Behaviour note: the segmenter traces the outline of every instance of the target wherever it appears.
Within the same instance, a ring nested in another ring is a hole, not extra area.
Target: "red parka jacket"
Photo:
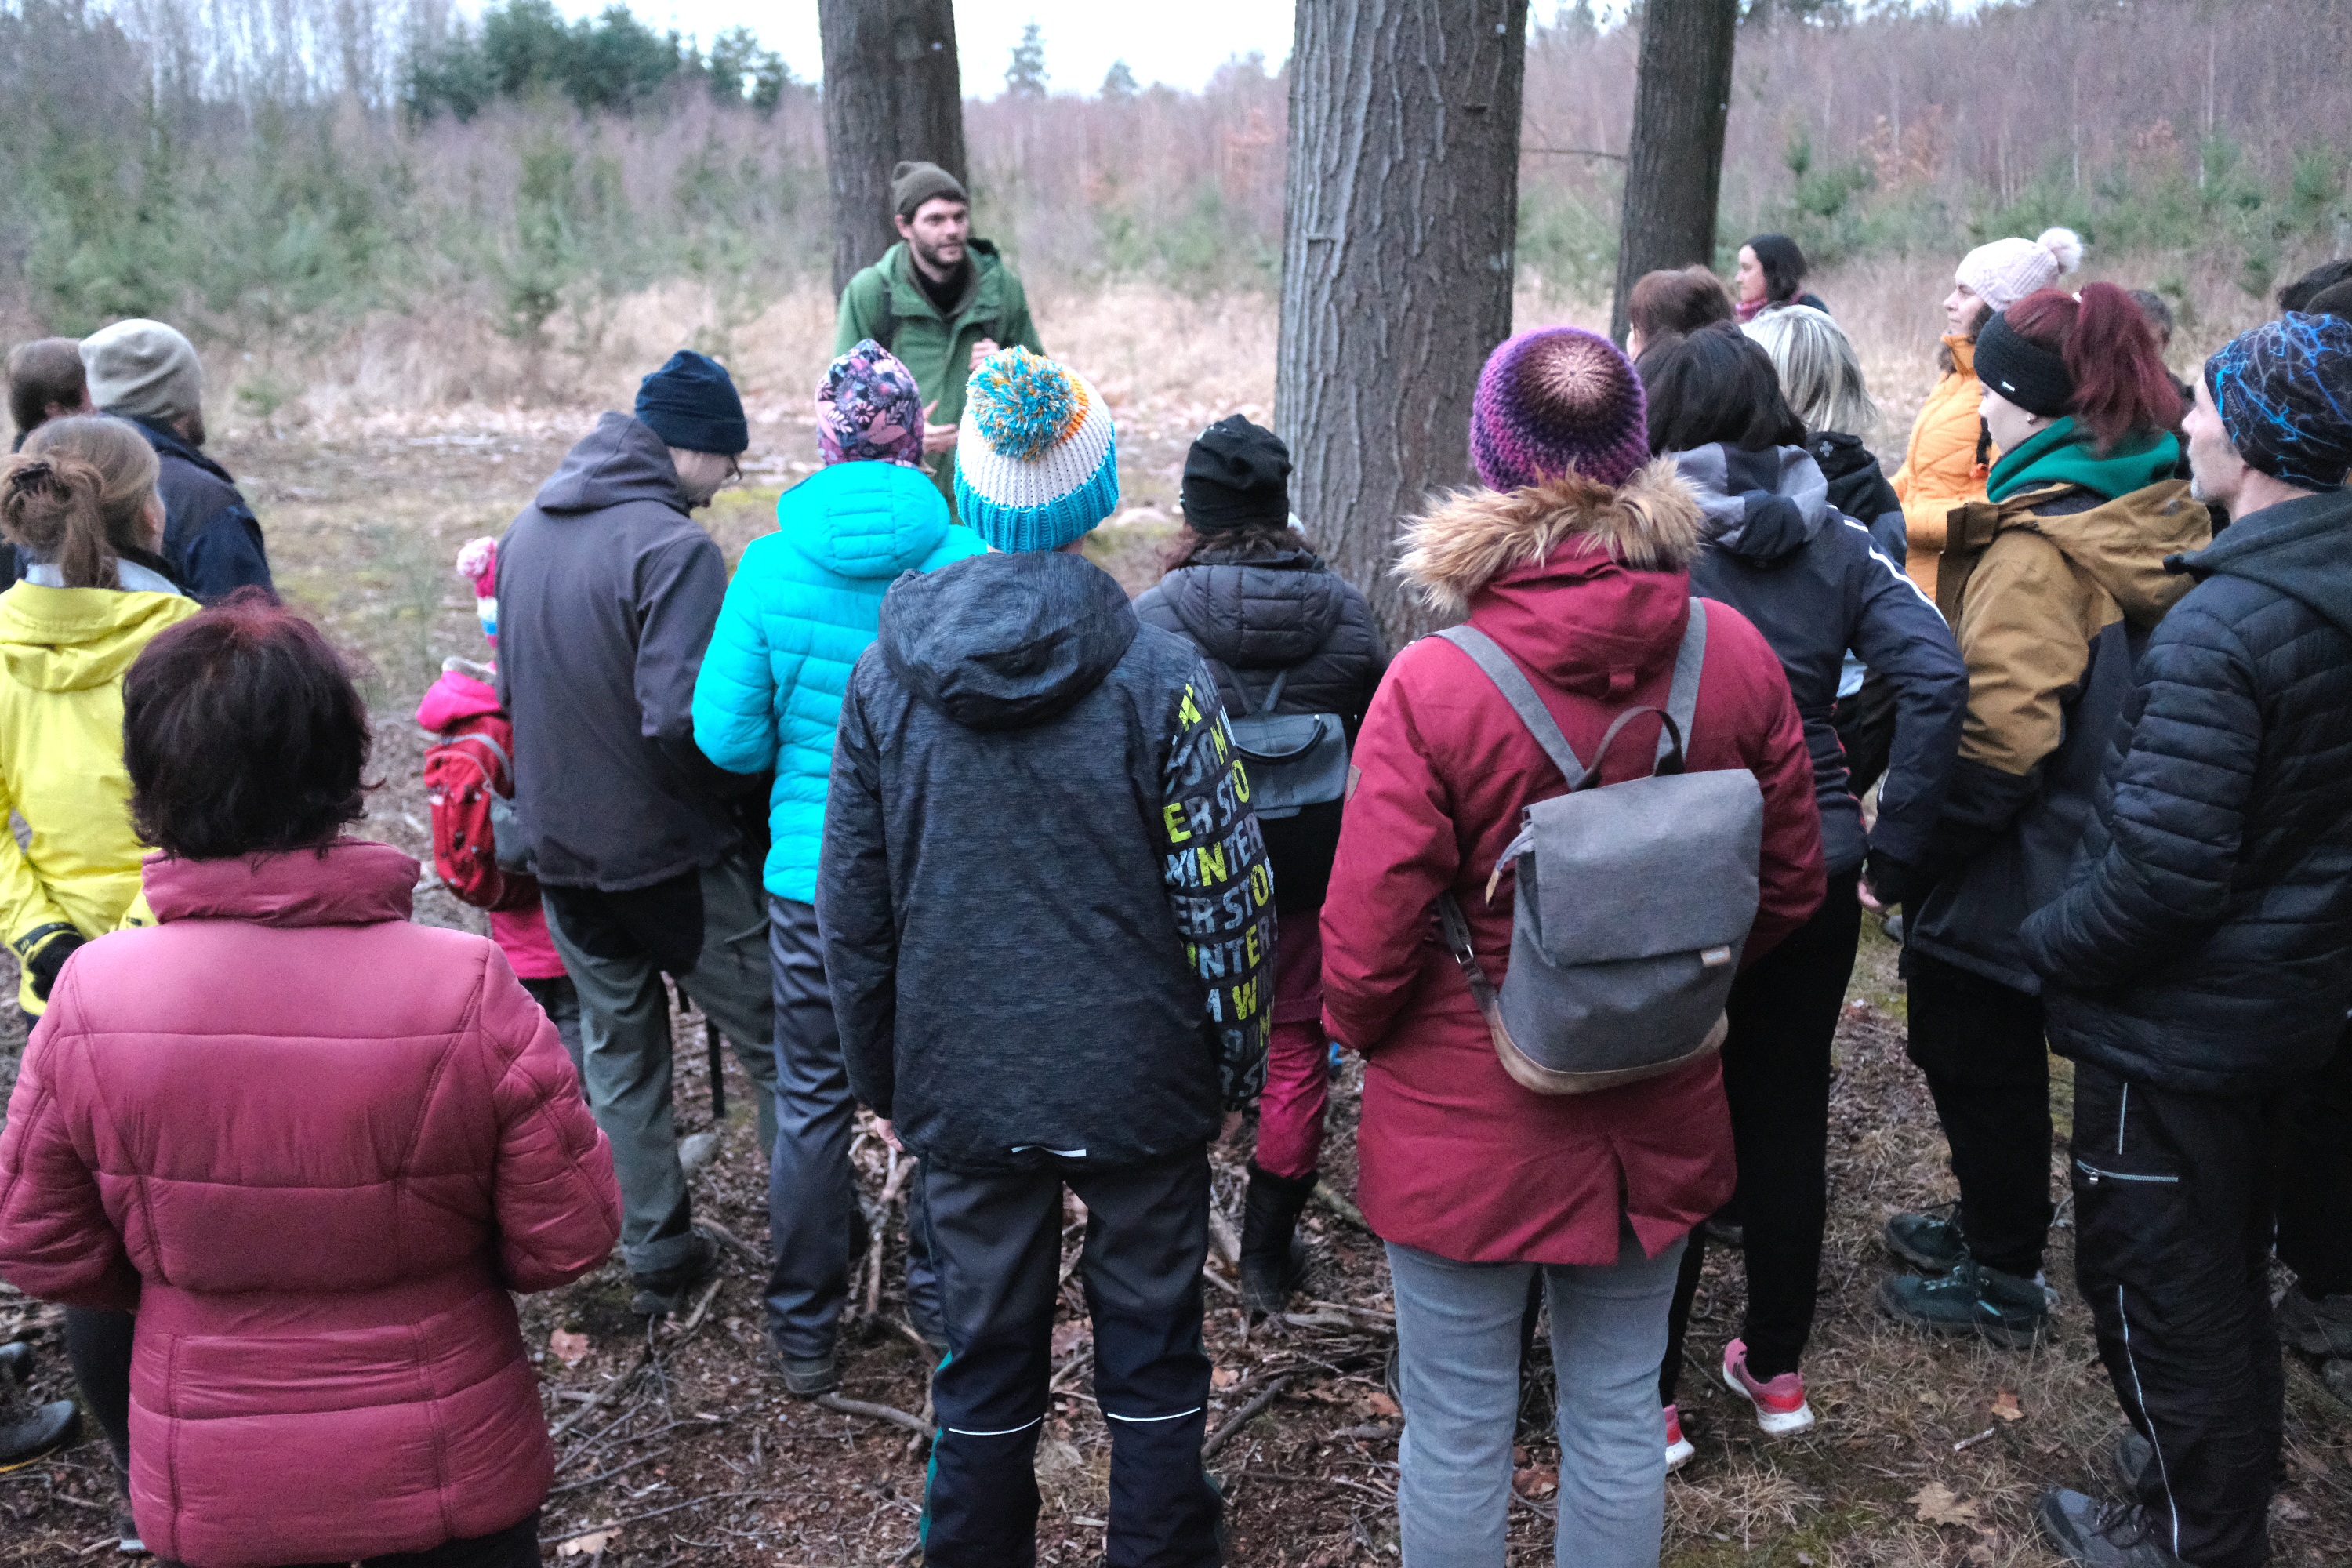
[[[37,1298],[137,1311],[131,1407],[132,1508],[144,1540],[161,1554],[205,1568],[331,1561],[415,1550],[508,1528],[541,1505],[551,1478],[552,1449],[509,1292],[553,1289],[600,1265],[618,1236],[618,1199],[607,1142],[589,1116],[556,1032],[487,940],[407,922],[418,864],[391,846],[345,839],[326,849],[204,862],[149,857],[143,888],[159,924],[108,935],[76,952],[27,1047],[0,1142],[0,1275]]]
[[[1652,1257],[1729,1198],[1735,1178],[1731,1131],[1716,1058],[1638,1084],[1580,1096],[1540,1096],[1509,1079],[1435,924],[1434,900],[1451,889],[1468,915],[1475,948],[1499,984],[1509,951],[1514,881],[1506,876],[1490,902],[1485,885],[1528,804],[1562,793],[1566,782],[1488,679],[1445,640],[1423,639],[1398,655],[1371,705],[1353,758],[1357,768],[1321,923],[1328,1030],[1368,1058],[1359,1138],[1360,1206],[1381,1237],[1457,1260],[1611,1265],[1627,1222]],[[1469,618],[1528,670],[1577,754],[1591,760],[1608,724],[1625,707],[1664,703],[1691,592],[1686,567],[1699,546],[1697,505],[1669,467],[1654,464],[1617,490],[1572,477],[1529,489],[1458,495],[1411,527],[1402,569],[1442,616]],[[1811,762],[1780,664],[1759,631],[1729,606],[1712,603],[1688,766],[1750,769],[1765,796],[1759,909],[1744,956],[1750,963],[1811,915],[1824,892]],[[1659,727],[1646,718],[1631,725],[1610,752],[1603,777],[1612,783],[1649,770]]]

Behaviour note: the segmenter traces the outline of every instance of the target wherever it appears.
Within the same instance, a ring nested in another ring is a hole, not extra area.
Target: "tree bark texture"
[[[1467,422],[1481,366],[1511,328],[1527,0],[1298,0],[1290,74],[1286,195],[1275,424],[1293,452],[1293,507],[1332,564],[1365,591],[1393,645],[1430,628],[1428,617],[1391,574],[1397,528],[1437,490],[1468,479]]]
[[[835,229],[833,284],[836,296],[857,269],[876,262],[898,237],[890,199],[890,171],[899,160],[932,161],[968,184],[952,0],[819,0],[827,165]]]
[[[1639,73],[1622,210],[1621,241],[1612,315],[1612,335],[1624,341],[1631,287],[1647,271],[1713,263],[1719,193],[1739,0],[1648,0],[1639,56]]]

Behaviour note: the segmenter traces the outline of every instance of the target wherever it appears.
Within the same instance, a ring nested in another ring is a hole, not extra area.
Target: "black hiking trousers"
[[[2049,1101],[2049,1067],[2042,1000],[1914,949],[1904,954],[1908,993],[1907,1054],[1927,1080],[1950,1151],[1951,1169],[1959,1191],[1959,1226],[1974,1258],[1990,1268],[2025,1279],[2039,1274],[2053,1214],[2050,1167],[2053,1135]]]
[[[2294,1175],[2277,1184],[2277,1256],[2296,1274],[2298,1286],[2310,1299],[2352,1293],[2352,1026],[2348,1026],[2329,1063],[2289,1092],[2280,1168]]]
[[[2266,1521],[2280,1464],[2284,1411],[2283,1358],[2268,1293],[2273,1168],[2287,1096],[2191,1095],[2128,1080],[2087,1062],[2076,1065],[2072,1179],[2075,1200],[2077,1283],[2092,1313],[2099,1349],[2126,1416],[2153,1444],[2157,1459],[2143,1474],[2139,1500],[2155,1523],[2154,1540],[2194,1568],[2258,1568],[2269,1560]]]
[[[922,1538],[928,1568],[1027,1568],[1035,1562],[1036,1452],[1048,1406],[1066,1183],[1087,1208],[1080,1273],[1093,1328],[1094,1391],[1112,1437],[1106,1563],[1109,1568],[1207,1568],[1221,1562],[1221,1500],[1201,1461],[1212,1367],[1202,1341],[1202,1268],[1207,1250],[1210,1178],[1204,1146],[1139,1166],[1094,1170],[1059,1158],[1037,1171],[973,1173],[923,1163],[931,1248],[950,1352],[932,1379],[937,1424]]]

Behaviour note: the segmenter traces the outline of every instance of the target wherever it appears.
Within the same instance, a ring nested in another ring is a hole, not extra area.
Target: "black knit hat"
[[[1254,526],[1281,528],[1289,518],[1287,481],[1292,467],[1286,445],[1271,432],[1236,414],[1205,428],[1190,447],[1182,474],[1180,497],[1187,522],[1196,533],[1207,534]]]
[[[2029,341],[2008,323],[2005,312],[1990,317],[1978,333],[1973,364],[1979,383],[2029,414],[2055,419],[2068,414],[2077,389],[2060,353]]]
[[[748,424],[742,403],[728,372],[718,362],[699,353],[681,350],[661,367],[643,379],[635,403],[635,415],[672,447],[730,456],[741,453],[749,447]]]

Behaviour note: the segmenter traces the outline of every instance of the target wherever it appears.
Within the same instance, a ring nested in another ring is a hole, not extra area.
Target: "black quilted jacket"
[[[1238,717],[1256,711],[1280,669],[1289,669],[1276,710],[1285,713],[1330,712],[1342,718],[1351,744],[1387,663],[1387,653],[1363,594],[1307,551],[1227,563],[1200,563],[1173,570],[1134,604],[1139,619],[1188,638],[1207,656],[1229,713]],[[1305,808],[1292,818],[1263,822],[1279,911],[1319,909],[1328,882],[1341,813],[1341,803]]]
[[[2215,545],[2171,563],[2200,579],[2155,631],[2140,661],[2098,804],[2063,894],[2024,924],[2025,955],[2042,975],[2053,1048],[2134,1080],[2189,1092],[2243,1094],[2275,1089],[2323,1065],[2336,1046],[2352,996],[2352,495],[2338,493],[2285,502],[2241,520]]]

